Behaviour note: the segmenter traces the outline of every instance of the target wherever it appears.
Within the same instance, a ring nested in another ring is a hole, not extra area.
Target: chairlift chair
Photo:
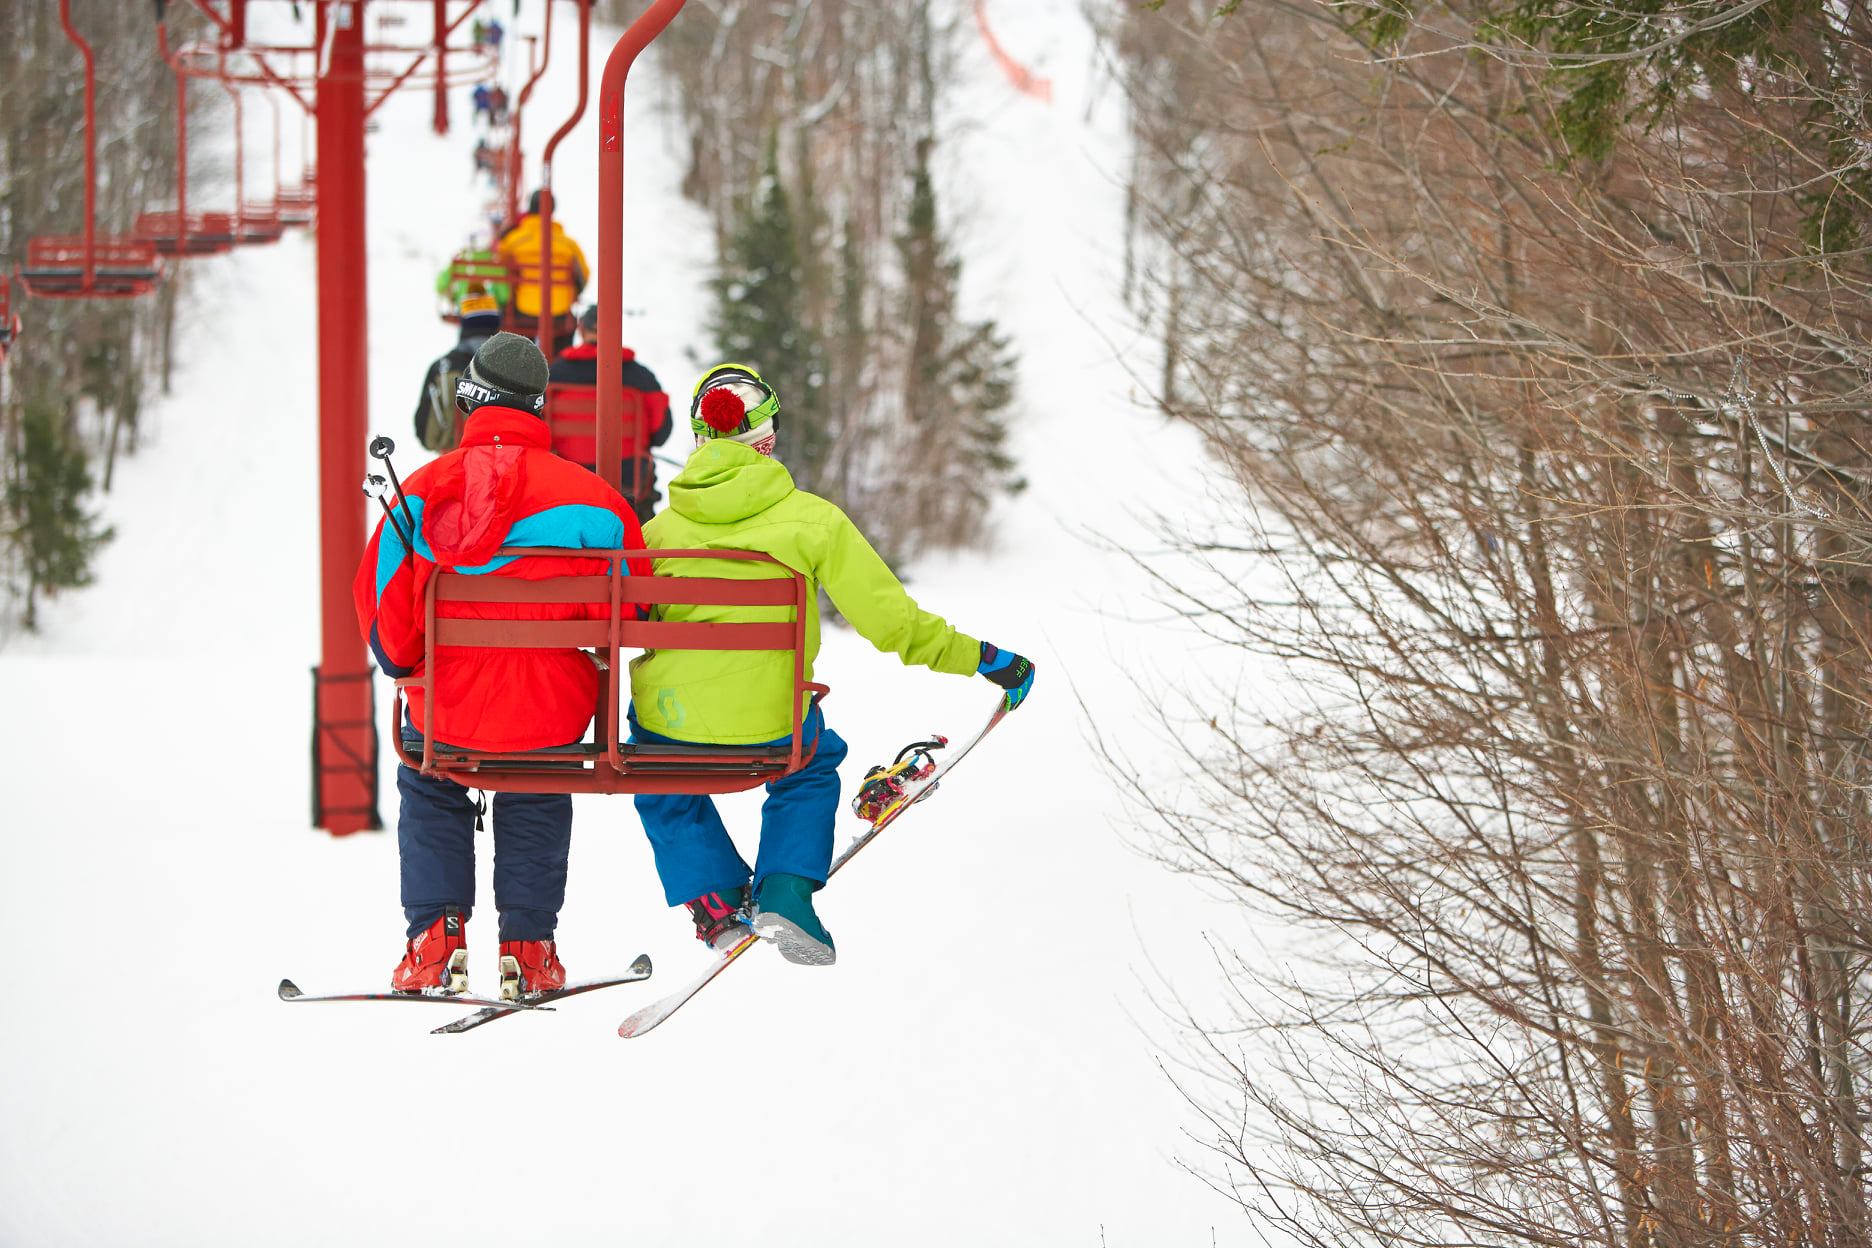
[[[315,218],[316,194],[312,188],[302,187],[282,187],[276,198],[275,207],[282,225],[288,228],[296,228],[310,226]]]
[[[596,386],[566,383],[553,383],[548,386],[544,413],[551,435],[551,451],[580,465],[596,466],[596,451],[598,394]],[[626,451],[624,492],[634,503],[644,499],[649,482],[644,479],[644,461],[649,455],[649,408],[641,391],[625,389],[623,414],[624,446],[642,448],[636,452]]]
[[[153,246],[161,256],[185,258],[221,254],[231,249],[238,240],[233,215],[225,212],[183,213],[167,210],[140,213],[133,231],[136,238]]]
[[[71,21],[70,0],[59,0],[60,22],[68,38],[79,50],[84,63],[85,103],[85,192],[84,231],[81,235],[40,237],[27,240],[25,264],[17,275],[25,292],[41,298],[131,298],[151,291],[163,275],[155,246],[134,238],[97,235],[95,222],[96,168],[95,60],[91,46],[77,31]]]
[[[806,707],[829,690],[804,678],[809,585],[805,577],[763,553],[737,550],[589,550],[502,548],[498,557],[555,556],[607,560],[607,573],[532,580],[437,571],[426,589],[424,658],[421,674],[397,679],[392,734],[400,761],[427,776],[452,780],[483,791],[554,793],[726,793],[749,790],[796,772],[811,759],[811,745],[801,741]],[[629,691],[621,676],[628,651],[636,648],[790,652],[794,661],[790,697],[791,742],[780,746],[627,744],[622,738]],[[587,649],[601,670],[592,739],[574,745],[522,751],[480,751],[446,744],[450,730],[433,697],[435,672],[455,647],[515,649]],[[608,604],[608,618],[597,620],[480,619],[440,615],[438,603]],[[770,622],[637,621],[631,607],[662,604],[769,607],[792,618]],[[721,576],[630,575],[629,559],[720,561]],[[405,744],[402,734],[409,688],[424,690],[425,726],[420,752]]]
[[[505,286],[511,295],[513,288],[513,272],[505,261],[498,258],[477,257],[468,251],[459,252],[451,258],[446,290],[453,291],[458,289],[493,291],[496,286]],[[444,322],[455,324],[461,320],[454,298],[445,295],[440,300],[439,315]],[[511,309],[503,305],[502,312],[504,322],[511,314]]]
[[[77,298],[131,298],[150,292],[163,276],[155,246],[132,239],[92,236],[44,236],[27,241],[26,261],[17,274],[22,288],[35,297],[54,299]]]
[[[240,245],[275,243],[283,237],[285,224],[278,206],[270,202],[249,202],[243,204],[236,220]]]

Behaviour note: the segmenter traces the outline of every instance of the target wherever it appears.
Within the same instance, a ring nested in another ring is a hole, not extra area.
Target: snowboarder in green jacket
[[[942,673],[984,675],[1003,688],[1010,710],[1030,691],[1035,674],[1030,660],[967,635],[918,606],[852,521],[836,505],[796,487],[786,467],[775,458],[780,399],[752,367],[728,362],[705,372],[692,396],[691,423],[697,447],[669,488],[669,506],[643,527],[650,549],[738,549],[764,552],[807,578],[806,678],[819,649],[818,590],[822,588],[850,624],[877,648]],[[668,904],[687,906],[700,940],[723,953],[746,936],[749,924],[794,963],[824,965],[835,961],[834,941],[815,913],[813,895],[825,883],[832,858],[840,786],[836,772],[848,749],[814,705],[802,706],[802,733],[813,757],[802,769],[767,786],[757,864],[751,869],[730,840],[712,799],[705,795],[637,794],[634,801],[652,845]],[[633,743],[791,744],[793,661],[789,653],[657,650],[631,663]],[[656,608],[660,619],[727,621],[770,619],[774,608],[671,605]],[[722,573],[706,560],[657,560],[662,574],[712,576]]]

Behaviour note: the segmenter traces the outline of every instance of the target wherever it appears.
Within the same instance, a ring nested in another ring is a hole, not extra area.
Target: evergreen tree
[[[112,536],[83,505],[92,482],[83,449],[67,436],[54,406],[42,403],[27,403],[22,418],[20,457],[6,485],[5,502],[14,527],[10,535],[26,575],[24,626],[35,631],[37,595],[90,584],[92,578],[91,563],[98,548]]]
[[[902,413],[913,433],[909,459],[918,469],[906,482],[910,493],[898,542],[906,553],[917,546],[966,544],[980,539],[987,511],[996,495],[1025,488],[1004,448],[1007,415],[1013,399],[1017,357],[994,321],[965,322],[958,319],[956,305],[962,265],[941,235],[929,160],[933,139],[918,143],[906,223],[898,241],[905,277],[905,320],[909,331]]]
[[[762,179],[726,250],[721,271],[713,284],[718,304],[711,328],[722,358],[748,363],[760,371],[782,398],[782,457],[803,488],[820,488],[822,463],[828,442],[825,420],[817,405],[824,378],[823,350],[806,314],[804,272],[796,220],[778,169],[776,142],[770,134]]]

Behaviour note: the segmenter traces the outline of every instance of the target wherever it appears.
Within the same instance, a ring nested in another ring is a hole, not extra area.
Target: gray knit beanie
[[[491,336],[476,350],[468,367],[461,376],[456,388],[456,406],[466,414],[484,405],[508,406],[539,414],[543,409],[549,371],[545,357],[531,340],[511,332],[500,332]]]

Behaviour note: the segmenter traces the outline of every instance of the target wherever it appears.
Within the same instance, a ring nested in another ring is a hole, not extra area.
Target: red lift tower
[[[398,87],[432,85],[438,96],[433,122],[438,132],[446,128],[446,89],[492,76],[496,62],[481,49],[448,46],[448,40],[482,4],[482,0],[400,0],[431,6],[430,39],[417,47],[366,40],[366,10],[399,0],[311,0],[313,33],[308,44],[259,44],[248,41],[247,0],[193,0],[219,32],[214,46],[179,53],[186,72],[219,79],[231,88],[244,84],[277,87],[309,110],[316,121],[321,641],[318,665],[313,669],[312,822],[339,836],[383,826],[377,804],[378,741],[373,708],[371,669],[351,605],[351,581],[367,543],[366,501],[356,486],[369,426],[365,136],[365,121]]]

